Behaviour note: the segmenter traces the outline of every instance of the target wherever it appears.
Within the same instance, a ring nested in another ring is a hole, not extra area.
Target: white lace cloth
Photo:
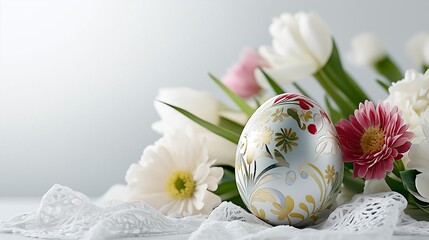
[[[399,193],[389,192],[372,195],[358,195],[350,203],[340,206],[332,212],[326,221],[319,225],[304,229],[299,229],[288,226],[282,226],[272,227],[239,207],[229,202],[224,202],[208,216],[199,216],[180,218],[167,217],[161,214],[151,207],[143,202],[128,202],[105,205],[98,205],[90,201],[88,197],[67,187],[56,185],[43,196],[39,209],[32,212],[19,215],[5,222],[0,222],[0,232],[20,234],[31,237],[65,239],[99,239],[142,236],[178,234],[192,233],[189,239],[301,239],[338,239],[340,235],[342,239],[362,239],[368,237],[375,239],[389,239],[393,234],[402,235],[429,235],[429,222],[416,221],[403,212],[408,203]]]

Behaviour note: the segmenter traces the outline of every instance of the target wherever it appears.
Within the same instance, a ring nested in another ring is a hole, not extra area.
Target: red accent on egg
[[[314,134],[312,135],[316,134],[317,130],[316,125],[314,124],[309,124],[307,130],[308,128],[309,133]]]

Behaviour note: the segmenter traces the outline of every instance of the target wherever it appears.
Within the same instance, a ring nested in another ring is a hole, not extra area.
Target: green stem
[[[357,106],[357,104],[365,99],[362,95],[362,91],[360,88],[353,85],[350,80],[344,72],[344,71],[341,66],[336,68],[338,69],[334,69],[332,68],[334,67],[329,64],[323,68],[319,71],[325,72],[324,73],[332,83],[340,89],[348,99],[349,100]],[[338,71],[342,71],[343,73],[338,72]]]
[[[344,176],[343,181],[344,186],[350,190],[355,193],[361,193],[363,192],[365,183],[363,179],[359,178],[353,178],[352,174],[349,170],[345,170],[344,172]]]
[[[358,92],[359,96],[360,96],[360,100],[354,103],[358,103],[365,101],[366,100],[370,100],[370,99],[366,93],[363,90],[351,76],[348,72],[344,71],[346,78],[346,80],[355,91]],[[359,104],[355,105],[357,106]]]
[[[328,80],[328,76],[326,76],[325,72],[321,71],[318,72],[314,74],[314,76],[318,81],[320,84],[335,102],[337,105],[342,111],[343,115],[347,116],[353,113],[354,109],[353,105],[346,99],[337,93],[337,92],[332,85]]]
[[[308,92],[305,91],[300,85],[295,82],[293,82],[293,86],[302,94],[310,98],[315,99],[311,97],[308,93]]]
[[[403,74],[399,68],[392,60],[389,56],[387,56],[375,63],[373,67],[374,67],[375,71],[382,75],[392,83],[397,81],[403,78]]]
[[[384,89],[388,92],[388,87],[389,89],[390,85],[386,83],[379,79],[377,79],[376,82]]]

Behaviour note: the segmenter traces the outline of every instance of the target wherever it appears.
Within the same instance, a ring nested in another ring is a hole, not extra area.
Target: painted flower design
[[[286,153],[292,151],[292,148],[298,146],[298,144],[297,142],[299,139],[296,132],[292,131],[292,129],[290,128],[281,128],[281,132],[275,134],[276,137],[275,140],[277,142],[276,147],[280,147],[279,148],[280,151],[285,151]]]
[[[331,184],[329,183],[333,182],[335,174],[335,169],[333,165],[332,166],[328,164],[326,169],[325,170],[325,179],[326,179],[328,184]]]
[[[218,183],[223,175],[223,169],[219,167],[211,167],[215,160],[209,160],[203,139],[199,138],[197,134],[190,128],[187,128],[165,135],[153,145],[147,147],[144,151],[139,163],[131,165],[126,176],[127,186],[129,193],[128,200],[141,200],[146,202],[164,214],[169,215],[178,215],[185,216],[201,214],[209,214],[221,201],[220,197],[211,192],[217,189]]]
[[[266,127],[261,128],[260,131],[258,131],[254,140],[258,148],[263,147],[266,145],[269,145],[271,141],[271,138],[274,132],[270,127],[264,126]]]
[[[292,211],[294,207],[294,200],[290,196],[286,196],[284,200],[284,204],[280,204],[276,202],[272,202],[274,209],[269,210],[274,214],[278,216],[278,220],[281,221],[282,221],[287,218],[289,222],[291,222],[289,216],[289,215]]]
[[[339,142],[337,135],[334,131],[329,129],[330,130],[324,131],[322,135],[321,133],[320,136],[316,141],[316,149],[315,147],[316,155],[316,159],[317,159],[323,154],[335,154],[339,151],[340,147]]]
[[[277,111],[275,112],[271,115],[273,118],[272,122],[276,122],[278,121],[283,122],[283,118],[288,116],[286,112],[285,114],[283,111],[283,108],[279,108],[275,110]]]
[[[312,112],[310,111],[302,111],[302,113],[300,115],[301,119],[302,119],[306,122],[307,122],[311,119],[313,118]]]
[[[368,179],[380,179],[385,177],[387,172],[393,171],[394,161],[402,158],[404,154],[410,149],[411,143],[409,140],[414,134],[407,131],[408,127],[404,122],[397,107],[390,109],[389,104],[380,103],[375,107],[373,103],[369,101],[365,101],[365,103],[361,103],[355,113],[349,117],[349,121],[343,119],[336,124],[336,129],[338,133],[342,149],[344,161],[353,163],[354,169],[353,176]]]

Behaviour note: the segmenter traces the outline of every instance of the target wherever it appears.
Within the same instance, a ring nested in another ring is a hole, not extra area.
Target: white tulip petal
[[[419,194],[424,198],[427,200],[424,202],[429,202],[429,172],[425,172],[425,173],[418,174],[416,177],[415,184]]]
[[[284,84],[293,82],[298,79],[301,79],[317,71],[317,65],[313,62],[307,62],[300,65],[285,65],[285,67],[272,69],[267,68],[263,70],[268,74],[280,84]],[[258,83],[262,86],[270,87],[267,81],[259,70],[256,74],[256,79]]]
[[[164,129],[160,128],[159,124],[152,125],[154,129],[163,133],[167,131],[171,131],[173,129],[179,129],[183,126],[189,124],[199,131],[207,131],[205,129],[172,108],[158,101],[165,102],[183,108],[205,120],[215,124],[219,123],[219,117],[217,113],[218,105],[217,99],[211,94],[207,92],[194,90],[189,88],[165,88],[159,90],[159,93],[154,102],[154,106],[163,123],[162,125]],[[198,101],[194,100],[198,98]]]
[[[319,68],[323,67],[327,62],[332,52],[333,47],[333,43],[332,38],[327,26],[321,18],[315,13],[307,13],[309,14],[304,14],[300,17],[299,26],[300,34],[308,50],[315,59],[319,66]]]
[[[231,166],[235,166],[235,156],[237,145],[222,137],[211,132],[207,132],[199,134],[204,137],[210,144],[207,144],[207,148],[208,154],[211,158],[217,159],[216,163],[218,164]]]
[[[242,125],[245,125],[247,122],[249,118],[245,113],[239,111],[229,110],[222,110],[224,111],[220,111],[219,114],[220,116],[236,122]]]

